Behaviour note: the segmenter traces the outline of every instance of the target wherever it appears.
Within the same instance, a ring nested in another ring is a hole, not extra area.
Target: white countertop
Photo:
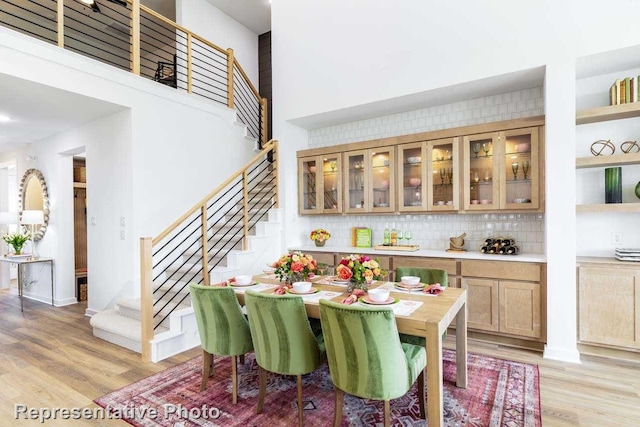
[[[408,251],[386,250],[379,250],[372,248],[359,248],[348,246],[332,246],[328,243],[323,247],[317,247],[314,245],[302,246],[292,246],[287,249],[292,250],[298,250],[304,252],[351,253],[399,256],[408,256],[438,258],[502,261],[513,262],[529,262],[546,263],[546,255],[542,254],[494,255],[496,254],[484,254],[477,251],[459,252],[448,252],[444,250],[426,250]]]

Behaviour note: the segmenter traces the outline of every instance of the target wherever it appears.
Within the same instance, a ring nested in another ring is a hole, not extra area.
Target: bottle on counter
[[[387,223],[386,222],[384,232],[383,245],[388,246],[391,244],[391,237],[390,233],[389,224]]]
[[[394,222],[390,231],[390,242],[391,246],[396,246],[397,244],[397,230]]]

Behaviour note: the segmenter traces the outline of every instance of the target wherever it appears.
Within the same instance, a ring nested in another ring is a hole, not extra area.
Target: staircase
[[[274,261],[281,248],[281,212],[278,208],[276,141],[271,141],[258,155],[157,237],[141,239],[141,298],[119,298],[115,308],[102,311],[92,316],[91,323],[95,336],[148,356],[148,360],[156,362],[199,345],[200,340],[189,294],[188,283],[213,284],[241,274],[260,274],[267,263]]]

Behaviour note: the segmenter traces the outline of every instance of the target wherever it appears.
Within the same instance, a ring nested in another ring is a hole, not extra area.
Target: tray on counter
[[[389,245],[390,246],[382,245],[376,245],[375,244],[374,249],[379,250],[400,251],[410,251],[408,252],[420,250],[419,249],[419,245],[397,245],[393,246]]]

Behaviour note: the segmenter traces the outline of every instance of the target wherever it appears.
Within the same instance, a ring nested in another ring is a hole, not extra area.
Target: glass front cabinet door
[[[459,208],[459,178],[460,174],[459,161],[459,138],[450,138],[446,139],[427,142],[428,172],[428,185],[429,189],[427,197],[428,199],[428,210],[433,211],[457,211]]]
[[[394,148],[384,147],[377,149],[369,149],[344,153],[344,172],[343,176],[345,192],[345,202],[344,211],[348,213],[367,212],[393,212],[395,208],[395,194],[394,189],[395,181],[393,163],[394,165]]]
[[[501,186],[500,198],[501,208],[510,210],[535,209],[539,208],[539,161],[538,128],[528,128],[501,132],[501,138],[504,142],[503,161],[501,171],[501,181],[505,185]]]
[[[404,211],[423,211],[427,210],[427,167],[425,166],[427,157],[426,152],[426,143],[422,142],[407,144],[398,146],[398,188],[399,192],[398,196],[399,210]]]
[[[526,128],[464,137],[463,145],[464,153],[464,209],[472,211],[477,210],[494,210],[498,209],[513,210],[539,209],[539,169],[538,128]]]
[[[479,210],[492,210],[499,209],[500,201],[500,191],[499,180],[501,175],[500,136],[498,132],[493,133],[465,136],[463,140],[464,164],[463,168],[464,174],[464,182],[463,186],[464,196],[464,209],[472,211]]]
[[[341,154],[332,154],[329,155],[300,158],[298,164],[299,212],[302,214],[329,214],[342,212],[342,195]]]

